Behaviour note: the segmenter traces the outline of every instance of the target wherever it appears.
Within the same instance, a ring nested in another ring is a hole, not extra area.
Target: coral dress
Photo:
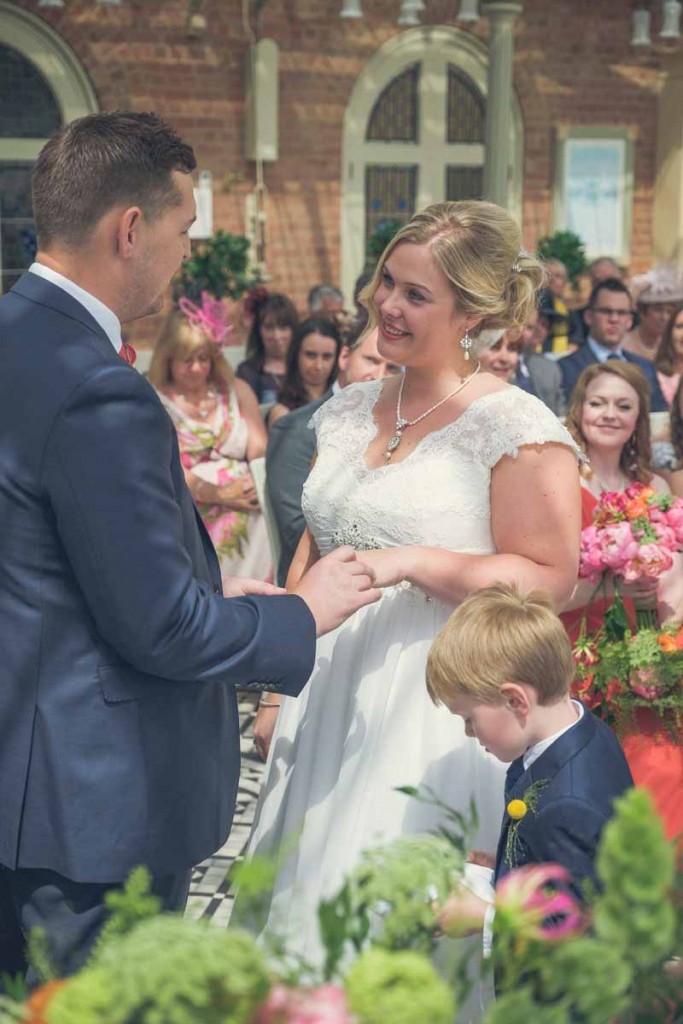
[[[620,740],[636,785],[649,789],[669,839],[680,838],[683,847],[683,728],[674,739],[656,713],[646,708],[635,711],[635,725]],[[578,639],[584,615],[588,634],[596,632],[602,624],[608,604],[603,598],[585,607],[563,613],[561,617],[573,643]],[[598,500],[586,489],[582,487],[582,529],[593,523],[593,512]],[[635,611],[631,601],[624,601],[631,624],[635,625]]]
[[[234,391],[224,389],[219,392],[216,410],[211,420],[200,420],[191,418],[163,392],[158,393],[177,430],[182,465],[202,479],[214,485],[228,484],[250,472],[246,457],[248,438],[248,425],[241,415]],[[266,526],[262,514],[228,510],[223,506],[198,503],[197,507],[218,555],[223,579],[236,576],[264,580],[272,579],[272,564]]]

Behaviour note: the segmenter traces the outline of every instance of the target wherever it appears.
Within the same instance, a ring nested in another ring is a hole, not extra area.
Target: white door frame
[[[363,266],[365,230],[365,166],[369,163],[392,163],[419,166],[419,176],[417,209],[443,198],[445,163],[484,163],[484,146],[480,143],[448,144],[445,140],[445,92],[447,80],[443,72],[445,63],[453,64],[467,74],[485,99],[487,92],[488,52],[485,46],[468,33],[448,25],[411,29],[387,41],[369,59],[355,83],[345,114],[343,134],[341,188],[341,278],[348,308],[352,306],[353,285]],[[368,122],[375,103],[388,84],[410,65],[419,61],[422,66],[420,78],[420,137],[417,143],[364,141]],[[510,128],[511,148],[510,191],[510,212],[519,219],[522,207],[522,187],[523,135],[521,109],[514,94]]]

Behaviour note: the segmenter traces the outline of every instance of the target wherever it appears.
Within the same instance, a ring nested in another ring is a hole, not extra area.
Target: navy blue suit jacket
[[[597,362],[595,355],[589,343],[585,342],[575,351],[561,358],[557,362],[562,374],[562,381],[567,403],[569,403],[573,390],[580,375],[586,367]],[[668,411],[668,406],[661,390],[654,366],[651,362],[624,350],[623,355],[627,361],[634,363],[643,371],[650,385],[651,395],[651,412]]]
[[[521,799],[528,788],[538,780],[546,783],[539,793],[536,812],[529,811],[518,823],[515,863],[509,865],[504,854],[511,819],[505,811],[496,859],[495,882],[514,868],[534,863],[551,862],[563,865],[572,877],[571,887],[580,897],[582,884],[587,878],[596,883],[595,858],[602,830],[612,814],[614,800],[634,784],[629,768],[618,741],[610,728],[585,709],[580,721],[556,740],[524,772],[522,758],[517,759],[509,766],[505,800]]]
[[[315,650],[315,623],[306,605],[295,596],[223,599],[217,558],[184,482],[175,429],[149,383],[118,356],[108,338],[84,307],[61,289],[27,273],[0,302],[0,859],[7,868],[49,868],[81,883],[123,880],[133,865],[145,862],[156,875],[183,871],[218,849],[231,826],[239,772],[239,733],[235,686],[254,684],[296,696],[312,670]]]

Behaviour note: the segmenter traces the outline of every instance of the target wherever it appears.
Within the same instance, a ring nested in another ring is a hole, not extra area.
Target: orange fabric
[[[620,741],[636,784],[649,790],[670,840],[678,837],[679,845],[683,850],[683,729],[675,739],[664,729],[656,713],[646,708],[637,709],[633,728]],[[602,624],[608,602],[603,599],[591,603],[587,608],[579,608],[564,613],[560,616],[573,644],[578,639],[584,614],[588,633],[595,632]],[[582,486],[582,530],[593,523],[593,512],[598,500]],[[635,626],[635,611],[632,601],[624,602],[631,624]]]
[[[646,788],[650,791],[657,810],[663,821],[668,840],[677,839],[679,847],[683,850],[683,730],[679,730],[675,739],[664,729],[656,713],[646,708],[637,709],[634,730],[621,738],[621,742],[636,785]]]

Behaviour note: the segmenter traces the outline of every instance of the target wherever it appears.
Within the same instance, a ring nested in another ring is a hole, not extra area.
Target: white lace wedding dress
[[[466,812],[473,797],[481,820],[474,846],[494,851],[502,816],[505,767],[465,734],[461,719],[432,704],[425,687],[425,666],[430,644],[453,609],[406,584],[384,591],[381,601],[364,609],[319,642],[317,664],[310,682],[298,699],[283,699],[248,853],[270,854],[289,836],[295,841],[275,884],[266,927],[286,936],[289,947],[316,963],[319,959],[316,908],[320,899],[336,891],[364,848],[402,834],[429,831],[437,821],[434,809],[396,792],[397,785],[429,786],[452,806]],[[314,413],[318,458],[304,489],[303,511],[322,555],[345,543],[359,550],[416,544],[475,554],[493,553],[489,497],[491,468],[505,455],[515,456],[520,445],[556,442],[574,446],[568,433],[540,401],[514,387],[477,398],[455,422],[429,435],[402,461],[375,469],[366,467],[365,452],[377,430],[372,413],[382,382],[349,385]]]

